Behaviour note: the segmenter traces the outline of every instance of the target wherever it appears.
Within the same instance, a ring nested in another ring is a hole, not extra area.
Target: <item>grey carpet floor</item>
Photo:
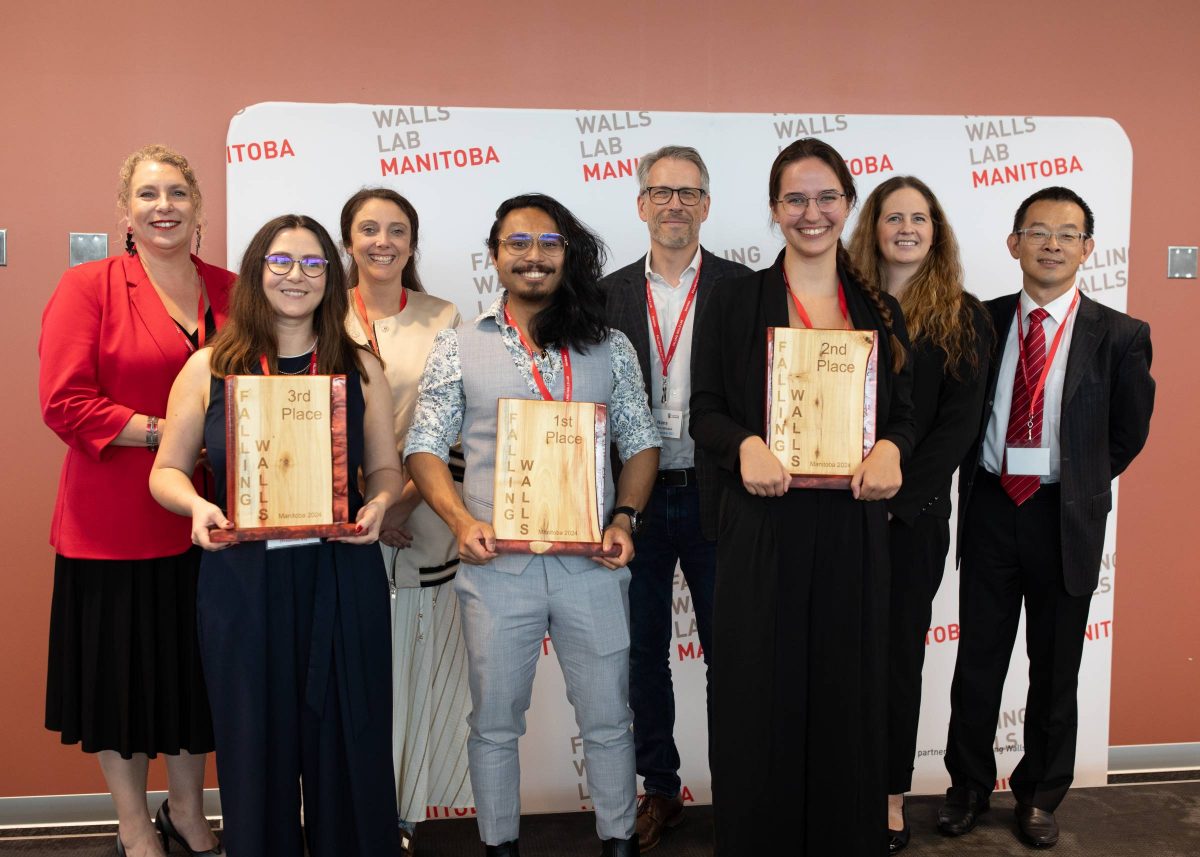
[[[1073,790],[1057,813],[1062,833],[1058,845],[1045,853],[1067,857],[1200,857],[1200,781],[1123,785]],[[1035,853],[1016,838],[1010,794],[995,796],[991,810],[972,834],[955,840],[937,834],[933,818],[941,798],[932,796],[909,799],[909,817],[913,833],[912,842],[905,853],[914,857],[1003,857]],[[599,852],[590,815],[582,813],[523,817],[521,844],[523,857],[595,857]],[[68,830],[0,831],[0,853],[17,853],[32,857],[108,857],[114,853],[112,830],[106,827]],[[419,857],[477,857],[482,854],[475,824],[472,820],[430,821],[419,827],[418,848]],[[685,824],[669,832],[651,854],[655,857],[709,857],[711,850],[712,819],[710,807],[689,807]],[[789,849],[782,845],[779,854],[788,855]]]

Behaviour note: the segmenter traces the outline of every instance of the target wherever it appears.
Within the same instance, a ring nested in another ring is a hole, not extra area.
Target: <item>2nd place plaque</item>
[[[848,488],[851,476],[875,443],[877,344],[875,331],[772,328],[767,331],[767,400],[766,405],[767,445],[792,476],[792,487]]]

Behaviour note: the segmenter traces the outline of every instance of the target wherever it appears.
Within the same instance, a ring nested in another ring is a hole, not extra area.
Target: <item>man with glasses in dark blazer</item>
[[[636,827],[641,851],[655,847],[665,829],[682,822],[680,759],[673,735],[675,707],[670,664],[674,575],[677,563],[682,567],[696,617],[696,626],[706,665],[710,665],[718,486],[714,466],[705,461],[688,434],[690,385],[694,331],[717,279],[750,273],[746,266],[717,257],[700,246],[699,233],[711,205],[709,173],[697,150],[684,146],[665,146],[639,159],[637,211],[650,230],[649,254],[604,278],[608,325],[627,334],[637,352],[650,404],[663,441],[656,486],[634,532],[636,554],[630,565],[630,704],[633,712],[638,774],[644,778],[644,795],[638,807]]]
[[[1068,188],[1049,187],[1032,194],[1017,210],[1006,246],[1022,270],[1022,291],[987,302],[996,332],[985,410],[978,439],[964,461],[959,478],[960,636],[951,695],[951,716],[945,764],[953,782],[937,818],[940,832],[953,836],[968,834],[987,807],[997,774],[993,745],[1004,683],[1024,601],[1030,679],[1025,712],[1023,756],[1010,777],[1019,834],[1029,845],[1052,846],[1060,835],[1054,813],[1073,781],[1078,722],[1077,684],[1091,597],[1097,583],[1107,518],[1112,505],[1111,481],[1128,467],[1147,439],[1156,386],[1149,372],[1152,353],[1148,324],[1088,299],[1076,287],[1077,270],[1093,251],[1094,217],[1086,202]]]

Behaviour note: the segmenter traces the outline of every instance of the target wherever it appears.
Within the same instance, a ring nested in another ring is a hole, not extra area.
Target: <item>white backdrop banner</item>
[[[639,258],[648,248],[647,230],[636,214],[638,156],[670,143],[698,148],[712,173],[712,208],[701,237],[708,250],[758,269],[771,263],[783,243],[769,225],[767,175],[777,151],[799,136],[820,136],[842,152],[857,180],[860,200],[886,178],[907,173],[925,180],[939,197],[959,240],[969,289],[983,300],[1019,290],[1021,272],[1004,245],[1017,205],[1035,189],[1056,183],[1073,188],[1096,212],[1096,251],[1080,271],[1079,286],[1088,296],[1122,311],[1126,306],[1132,155],[1129,140],[1117,122],[1103,118],[1007,116],[924,116],[677,113],[642,110],[541,110],[345,104],[262,103],[245,109],[232,118],[227,137],[228,267],[236,271],[250,238],[267,219],[288,212],[308,214],[323,223],[339,243],[338,222],[343,201],[364,186],[387,186],[410,198],[420,216],[420,274],[430,293],[455,302],[468,320],[491,304],[499,287],[484,244],[496,207],[504,199],[523,192],[545,192],[560,200],[604,238],[611,250],[607,271]],[[521,752],[523,809],[532,813],[590,809],[581,745],[551,644],[545,640]],[[1092,603],[1080,680],[1077,786],[1106,783],[1117,506],[1113,502],[1099,584]],[[957,577],[951,561],[936,601],[928,636],[914,792],[941,792],[949,782],[942,763],[947,730],[949,689],[957,642]],[[706,753],[704,669],[689,593],[677,572],[671,657],[677,702],[677,727],[685,799],[706,804],[711,798]],[[1021,628],[996,730],[997,788],[1004,790],[1021,753],[1027,669]],[[429,817],[464,815],[470,811],[430,807]]]

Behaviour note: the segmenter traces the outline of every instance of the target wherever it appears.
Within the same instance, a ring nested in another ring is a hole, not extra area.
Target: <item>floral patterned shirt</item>
[[[466,411],[457,330],[447,329],[437,334],[418,388],[418,401],[404,452],[405,457],[418,452],[428,452],[448,462],[448,449],[458,438]],[[609,332],[612,374],[612,394],[608,406],[608,429],[623,462],[647,448],[661,447],[661,437],[648,407],[636,352],[626,336],[619,330]],[[532,396],[540,399],[541,394],[533,377],[529,353],[521,342],[518,329],[507,324],[503,311],[506,293],[502,293],[492,306],[475,320],[475,325],[491,317],[499,327],[503,343],[520,371]],[[535,358],[546,385],[552,385],[563,370],[561,355],[557,348]]]

